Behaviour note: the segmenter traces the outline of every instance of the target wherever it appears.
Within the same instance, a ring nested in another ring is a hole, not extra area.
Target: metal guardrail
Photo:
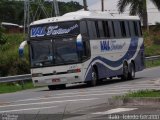
[[[12,76],[4,77],[0,77],[0,83],[14,82],[18,81],[22,81],[31,80],[32,79],[31,74],[25,74],[23,75]],[[146,57],[145,60],[150,61],[152,61],[160,59],[160,55],[158,56],[154,56]]]
[[[145,60],[150,61],[159,60],[160,59],[160,55],[156,56],[145,57]]]
[[[25,74],[23,75],[12,76],[4,77],[0,77],[0,83],[12,82],[21,81],[31,80],[31,74]]]

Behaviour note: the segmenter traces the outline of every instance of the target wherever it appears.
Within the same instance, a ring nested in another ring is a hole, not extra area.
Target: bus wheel
[[[62,84],[57,86],[59,87],[57,88],[64,89],[66,88],[66,85],[64,84]]]
[[[48,89],[51,90],[55,90],[56,89],[54,85],[48,85]]]
[[[130,69],[129,76],[128,76],[130,80],[133,80],[135,77],[135,67],[133,63],[130,64]]]
[[[98,79],[98,74],[94,67],[93,67],[92,71],[92,75],[91,86],[96,86]]]
[[[49,90],[64,89],[66,88],[66,85],[65,84],[61,84],[59,85],[50,85],[48,86]]]
[[[128,79],[129,69],[128,71],[128,66],[125,62],[123,65],[123,75],[121,77],[122,80],[127,80]]]

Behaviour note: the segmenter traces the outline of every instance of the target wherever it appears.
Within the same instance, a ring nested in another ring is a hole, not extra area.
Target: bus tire
[[[128,76],[129,72],[127,63],[124,63],[123,66],[123,73],[121,77],[122,80],[128,80]]]
[[[130,65],[130,71],[128,76],[129,80],[133,80],[135,77],[135,66],[132,62]]]
[[[96,86],[98,78],[98,74],[95,68],[93,66],[91,76],[92,77],[91,81],[87,81],[87,83],[86,81],[87,85],[91,87]]]
[[[61,84],[59,85],[50,85],[48,86],[49,90],[64,89],[66,88],[66,85],[65,84]]]
[[[55,90],[55,86],[53,85],[48,85],[48,89],[51,90]]]
[[[92,69],[92,75],[91,86],[96,86],[98,79],[98,74],[94,66]]]

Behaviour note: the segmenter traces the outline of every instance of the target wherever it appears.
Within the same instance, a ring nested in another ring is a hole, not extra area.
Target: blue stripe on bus
[[[135,37],[131,39],[131,42],[129,48],[127,52],[123,57],[116,61],[112,61],[100,56],[94,58],[90,63],[87,69],[88,73],[87,75],[87,71],[85,74],[85,76],[86,78],[84,79],[88,79],[88,75],[89,73],[90,75],[92,71],[90,67],[93,62],[97,60],[99,60],[103,62],[111,67],[119,67],[121,64],[122,66],[122,64],[124,60],[128,60],[132,58],[135,54],[138,46],[138,37]],[[89,67],[90,69],[88,72]]]

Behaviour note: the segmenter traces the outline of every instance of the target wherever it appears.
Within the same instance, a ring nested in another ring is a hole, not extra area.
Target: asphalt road
[[[24,118],[24,120],[37,120],[35,117],[42,115],[38,120],[43,119],[50,120],[49,117],[56,120],[60,120],[64,119],[69,120],[87,120],[90,118],[87,114],[93,115],[95,119],[100,119],[99,114],[103,120],[103,115],[110,113],[118,113],[132,111],[136,111],[140,110],[138,106],[133,108],[117,108],[111,106],[107,108],[105,105],[108,98],[115,96],[124,94],[130,91],[135,91],[145,89],[160,89],[160,66],[155,68],[145,70],[136,74],[136,79],[129,81],[121,81],[120,79],[106,80],[101,84],[95,87],[88,87],[84,84],[76,85],[68,85],[67,89],[49,91],[47,87],[40,88],[22,91],[20,92],[5,94],[0,94],[0,120],[1,120],[1,115],[12,114],[17,115],[17,114]],[[45,116],[47,118],[41,118]],[[34,117],[32,118],[27,118],[28,117]],[[10,117],[15,117],[14,115]],[[105,117],[107,120],[106,116]],[[113,116],[108,116],[111,117]]]

